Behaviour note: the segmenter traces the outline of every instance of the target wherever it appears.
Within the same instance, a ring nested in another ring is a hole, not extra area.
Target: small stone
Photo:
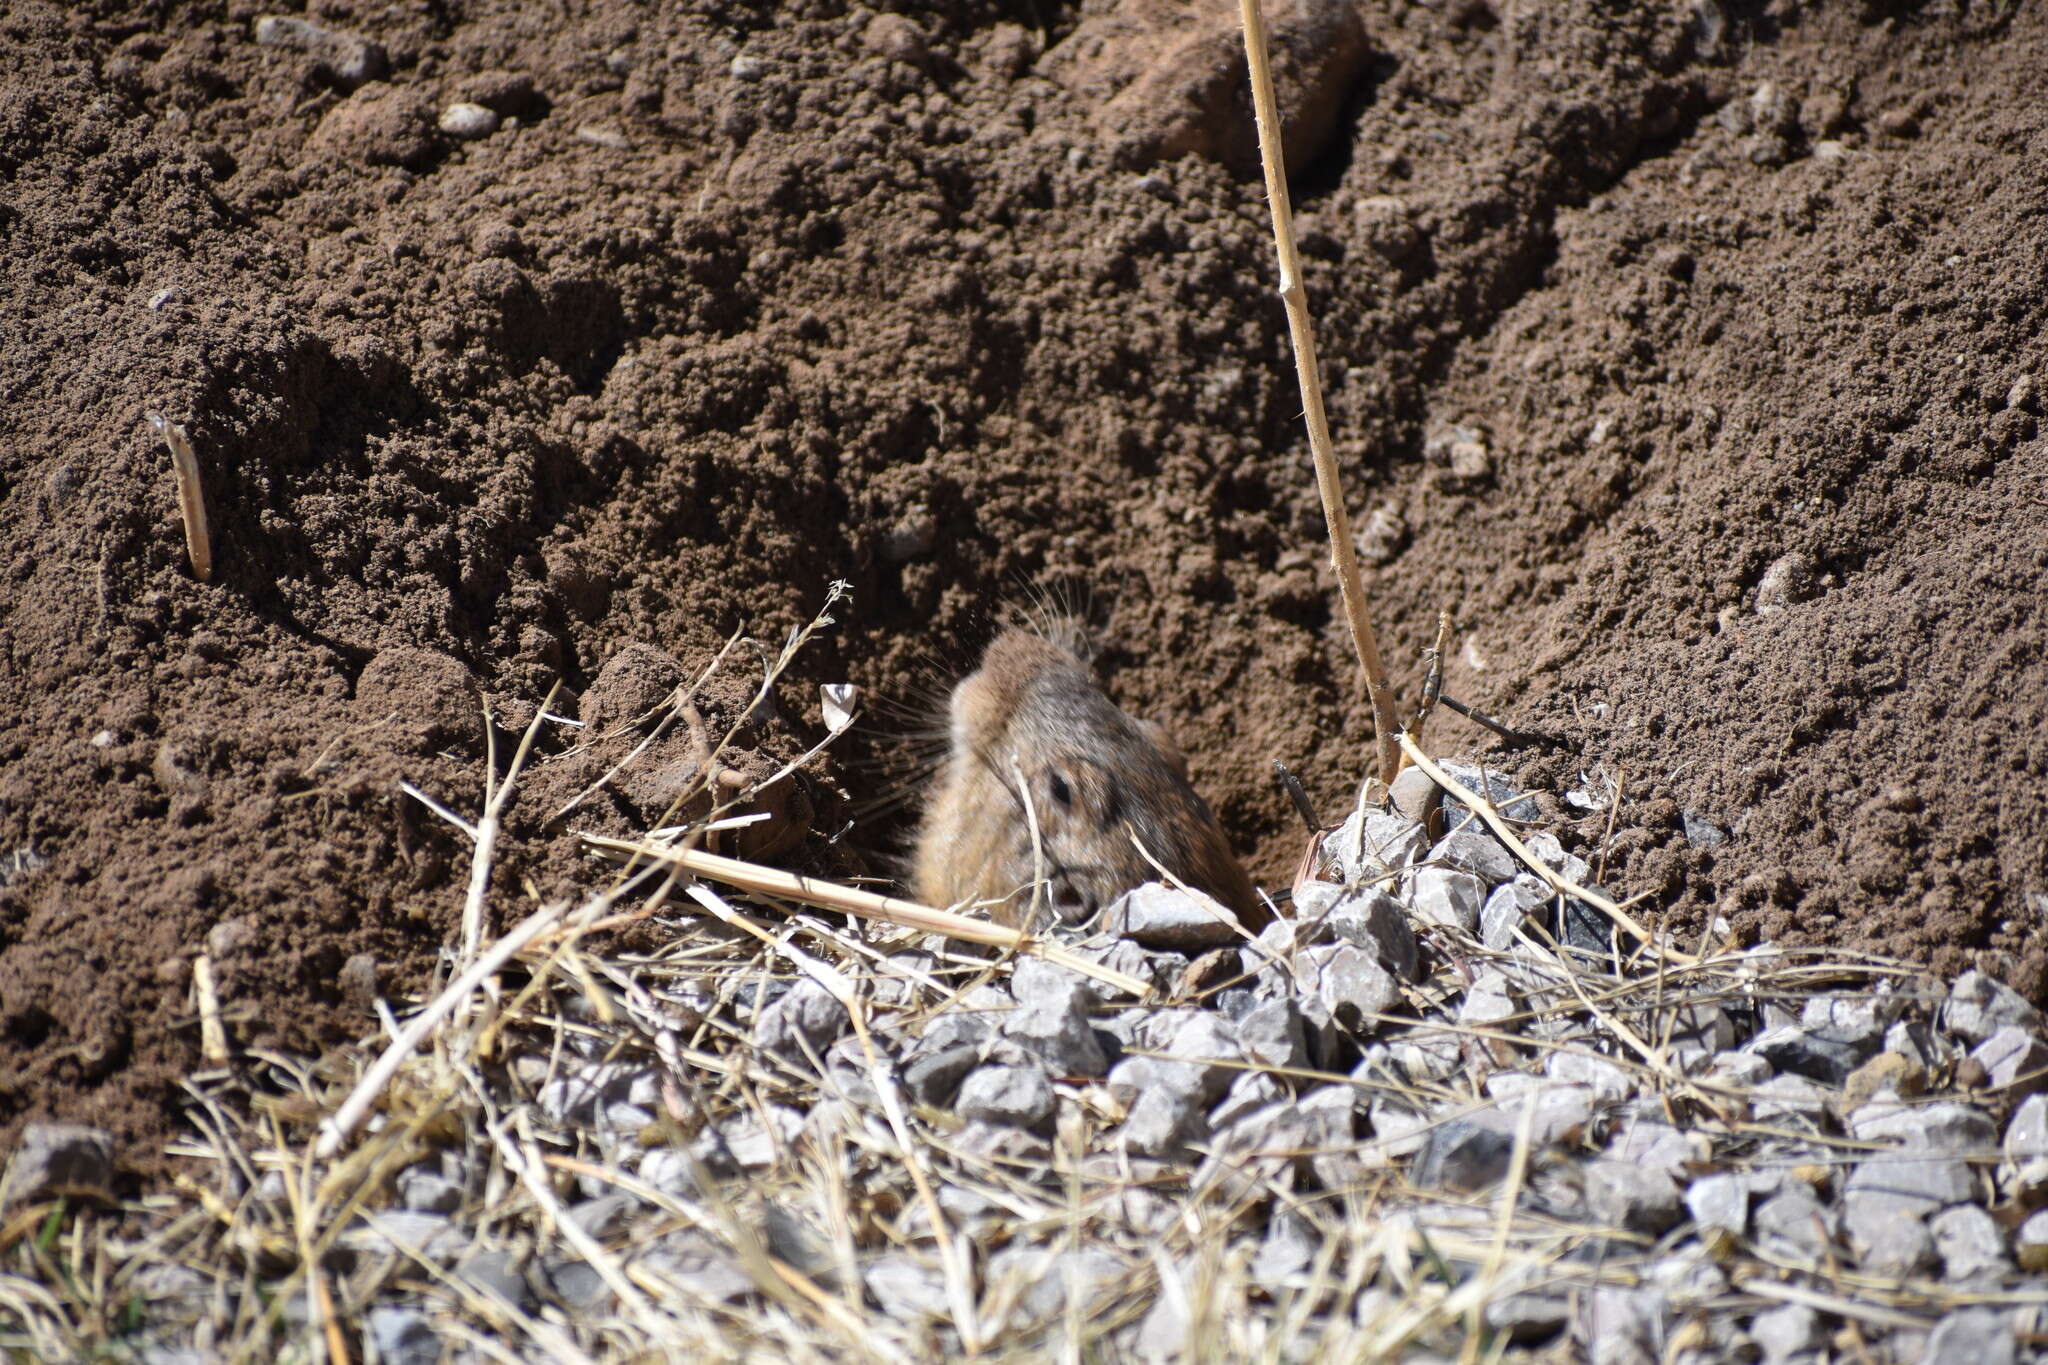
[[[1088,1019],[1093,996],[1070,981],[1063,990],[1039,989],[1031,1002],[1007,1015],[1000,1030],[1005,1041],[1037,1058],[1052,1075],[1096,1077],[1106,1073],[1110,1063]]]
[[[1762,1351],[1766,1365],[1782,1365],[1801,1353],[1815,1350],[1826,1344],[1828,1338],[1819,1313],[1803,1305],[1788,1304],[1758,1314],[1749,1327],[1750,1335]]]
[[[1923,1365],[1955,1365],[1958,1361],[1971,1365],[2013,1365],[2018,1355],[2013,1312],[1981,1307],[1956,1309],[1947,1313],[1929,1334],[1924,1354],[1920,1358]]]
[[[2048,1086],[2048,1046],[2036,1035],[2022,1028],[2009,1025],[1996,1030],[1973,1049],[1969,1057],[1984,1068],[1990,1084],[2014,1097],[2030,1096]]]
[[[1747,1230],[1749,1197],[1747,1182],[1739,1176],[1723,1174],[1704,1177],[1694,1181],[1684,1195],[1685,1205],[1702,1230],[1719,1229],[1739,1238]]]
[[[1409,924],[1398,901],[1378,888],[1365,888],[1342,899],[1329,910],[1323,921],[1334,935],[1367,950],[1391,973],[1401,980],[1415,980],[1421,963],[1415,932]]]
[[[927,507],[916,505],[906,510],[883,533],[880,548],[881,557],[887,563],[902,563],[925,556],[935,547],[938,535],[937,520]]]
[[[1420,1189],[1443,1188],[1456,1192],[1473,1192],[1493,1184],[1505,1176],[1510,1163],[1514,1142],[1513,1127],[1503,1125],[1503,1117],[1495,1110],[1486,1110],[1472,1116],[1447,1120],[1428,1131],[1411,1169],[1410,1182]]]
[[[418,1211],[440,1214],[453,1214],[460,1208],[464,1191],[460,1184],[422,1166],[415,1166],[401,1173],[396,1182],[396,1188],[402,1207]]]
[[[1766,617],[1781,613],[1791,605],[1809,600],[1818,592],[1818,572],[1816,563],[1810,555],[1794,551],[1781,556],[1767,568],[1758,584],[1755,601],[1757,614]]]
[[[1637,1087],[1623,1068],[1603,1058],[1572,1052],[1557,1051],[1551,1054],[1545,1064],[1545,1073],[1556,1080],[1590,1086],[1603,1103],[1618,1103],[1631,1097]]]
[[[1695,812],[1688,810],[1681,814],[1681,825],[1684,836],[1689,844],[1696,848],[1709,849],[1718,847],[1726,842],[1728,837],[1725,831],[1716,824]]]
[[[1973,1044],[1981,1042],[2000,1028],[2016,1027],[2038,1033],[2042,1030],[2041,1014],[2015,991],[1981,972],[1974,970],[1963,973],[1953,982],[1941,1012],[1942,1023],[1952,1032]]]
[[[2024,374],[2015,379],[2009,388],[2005,400],[2006,406],[2014,409],[2029,410],[2033,408],[2038,389],[2036,379],[2031,374]]]
[[[2016,1165],[2035,1159],[2048,1158],[2048,1095],[2037,1094],[2028,1098],[2017,1108],[2008,1124],[2003,1142],[2005,1160]]]
[[[1424,866],[1413,871],[1411,897],[1416,917],[1425,923],[1477,933],[1487,889],[1479,879],[1468,873],[1439,867]]]
[[[364,1014],[375,1013],[378,988],[378,963],[373,953],[355,953],[344,961],[337,975],[337,982],[344,998],[351,1007]]]
[[[637,1172],[641,1180],[653,1188],[673,1197],[693,1199],[702,1194],[696,1174],[696,1165],[688,1152],[672,1147],[656,1147],[648,1150],[640,1157]]]
[[[415,1308],[384,1304],[370,1307],[365,1316],[366,1332],[378,1360],[387,1365],[435,1365],[442,1359],[442,1343],[423,1312]]]
[[[455,102],[441,109],[436,123],[441,132],[460,140],[479,140],[497,131],[500,121],[496,113],[482,105],[468,102]]]
[[[312,59],[315,70],[344,90],[351,90],[368,81],[380,78],[388,68],[388,59],[381,45],[349,34],[328,29],[298,16],[274,15],[258,18],[253,34],[258,45],[298,50]]]
[[[2012,1268],[2006,1252],[2004,1235],[1991,1215],[1979,1206],[1966,1204],[1944,1210],[1927,1221],[1944,1266],[1945,1279],[1955,1282],[2004,1273]]]
[[[903,1083],[917,1102],[932,1107],[943,1107],[951,1102],[962,1081],[981,1061],[981,1047],[971,1043],[960,1043],[933,1050],[920,1049],[905,1065],[902,1072]]]
[[[1420,769],[1412,766],[1403,769],[1388,787],[1389,801],[1394,811],[1410,824],[1422,826],[1436,810],[1443,794],[1434,779]]]
[[[1885,1153],[1858,1163],[1844,1187],[1845,1193],[1866,1190],[1882,1190],[1899,1198],[1919,1197],[1927,1213],[1942,1205],[1972,1198],[1974,1186],[1967,1163],[1922,1146],[1902,1148],[1900,1154]]]
[[[836,996],[819,982],[806,976],[759,1012],[755,1020],[754,1033],[756,1045],[797,1062],[809,1056],[821,1056],[851,1025],[850,1015]]]
[[[1240,1072],[1243,1055],[1233,1026],[1210,1011],[1180,1011],[1181,1018],[1170,1037],[1163,1039],[1160,1049],[1170,1061],[1192,1068],[1200,1086],[1199,1102],[1204,1107],[1220,1098]]]
[[[1540,810],[1535,796],[1525,795],[1501,774],[1475,766],[1448,760],[1438,764],[1445,773],[1468,789],[1486,798],[1502,816],[1511,821],[1533,821],[1539,818]],[[1446,792],[1443,801],[1443,818],[1446,831],[1454,830],[1469,820],[1477,822],[1477,817],[1460,801]]]
[[[347,1227],[334,1238],[334,1245],[340,1250],[360,1255],[384,1256],[409,1258],[416,1255],[443,1265],[450,1264],[467,1249],[469,1240],[467,1232],[443,1215],[403,1210],[386,1210]]]
[[[1586,1348],[1582,1358],[1592,1365],[1653,1365],[1662,1359],[1660,1346],[1670,1314],[1667,1298],[1659,1289],[1628,1289],[1600,1286],[1581,1296],[1571,1335]]]
[[[1839,1220],[1833,1212],[1822,1205],[1804,1185],[1789,1185],[1755,1209],[1752,1215],[1753,1236],[1758,1245],[1777,1254],[1815,1261],[1825,1253],[1838,1233]]]
[[[1308,1061],[1305,1030],[1299,1006],[1290,994],[1257,1003],[1236,1021],[1236,1041],[1245,1058],[1261,1066],[1289,1070],[1307,1067]]]
[[[1906,1001],[1904,994],[1889,989],[1888,982],[1868,994],[1862,995],[1819,996],[1807,1001],[1801,1010],[1800,1025],[1810,1032],[1869,1051],[1880,1046],[1887,1030],[1903,1011]]]
[[[1176,1160],[1187,1155],[1189,1144],[1207,1135],[1207,1121],[1198,1092],[1162,1084],[1148,1087],[1140,1093],[1128,1112],[1118,1136],[1124,1148],[1130,1155]]]
[[[971,1073],[961,1085],[954,1107],[961,1118],[1031,1130],[1043,1128],[1053,1117],[1055,1095],[1043,1071],[1027,1066],[982,1066]]]
[[[36,1121],[24,1124],[0,1187],[0,1209],[60,1197],[106,1202],[112,1198],[113,1138],[104,1130],[81,1124]]]
[[[863,1281],[884,1314],[895,1322],[913,1323],[923,1319],[944,1320],[952,1315],[942,1270],[907,1254],[889,1254],[877,1258],[863,1271]]]
[[[1846,1191],[1842,1201],[1842,1223],[1851,1251],[1868,1271],[1901,1276],[1919,1273],[1935,1264],[1936,1256],[1932,1235],[1922,1218],[1927,1209],[1925,1201],[1872,1189]]]
[[[1193,953],[1238,942],[1237,921],[1222,905],[1204,894],[1187,892],[1159,883],[1149,883],[1125,893],[1110,906],[1106,920],[1107,932],[1149,948]]]
[[[616,1190],[575,1204],[566,1210],[566,1216],[593,1239],[604,1240],[622,1231],[631,1215],[641,1207],[639,1197],[626,1191]]]
[[[1585,1163],[1583,1170],[1585,1203],[1591,1217],[1606,1226],[1655,1236],[1679,1222],[1681,1201],[1678,1189],[1664,1172],[1644,1168],[1629,1161],[1598,1159]]]
[[[1428,855],[1429,861],[1472,874],[1490,886],[1511,881],[1521,871],[1518,862],[1492,835],[1482,829],[1469,826],[1447,834],[1432,847]]]
[[[1317,998],[1337,1025],[1354,1034],[1375,1032],[1379,1027],[1378,1016],[1391,1012],[1401,999],[1400,989],[1391,974],[1381,965],[1376,956],[1350,943],[1308,949],[1297,959],[1297,970],[1305,984],[1312,984]]]
[[[1483,905],[1480,918],[1480,938],[1485,946],[1497,952],[1506,952],[1515,942],[1515,933],[1535,911],[1540,910],[1549,899],[1549,890],[1539,878],[1524,874],[1503,885],[1496,886]]]
[[[1392,872],[1411,866],[1425,855],[1429,842],[1423,825],[1386,811],[1356,810],[1324,842],[1324,854],[1334,862],[1346,886],[1378,882]]]
[[[1959,1155],[1972,1154],[1993,1146],[1998,1140],[1997,1128],[1988,1114],[1976,1106],[1949,1100],[1925,1105],[1911,1105],[1878,1100],[1852,1113],[1847,1124],[1852,1136],[1863,1142],[1894,1141],[1904,1145]]]
[[[1828,1088],[1802,1076],[1775,1076],[1749,1087],[1753,1116],[1759,1122],[1789,1119],[1821,1119],[1829,1110],[1832,1093]]]
[[[1502,1334],[1515,1344],[1532,1345],[1551,1340],[1564,1329],[1570,1319],[1571,1299],[1563,1293],[1522,1292],[1495,1296],[1488,1299],[1485,1308],[1485,1323],[1491,1331]]]
[[[764,79],[769,73],[769,64],[761,58],[744,52],[732,58],[729,69],[731,75],[735,80],[747,83],[755,83]]]
[[[567,1259],[548,1263],[543,1267],[542,1276],[550,1296],[564,1308],[585,1313],[601,1310],[609,1300],[611,1290],[600,1273],[587,1262],[579,1259]]]
[[[1830,1085],[1841,1085],[1863,1060],[1863,1052],[1854,1046],[1831,1039],[1796,1026],[1781,1026],[1769,1029],[1747,1044],[1748,1050],[1767,1059],[1778,1073],[1803,1076]]]
[[[2019,1228],[2014,1238],[2015,1252],[2021,1269],[2031,1274],[2039,1274],[2048,1270],[2048,1208],[2033,1213]]]
[[[503,1250],[480,1250],[466,1254],[454,1267],[453,1274],[474,1288],[492,1294],[514,1309],[531,1312],[537,1305],[537,1300],[520,1265],[510,1252]]]
[[[1208,1118],[1211,1131],[1227,1129],[1257,1111],[1286,1101],[1289,1097],[1285,1086],[1268,1074],[1258,1071],[1246,1071],[1238,1077],[1222,1101],[1210,1111]]]

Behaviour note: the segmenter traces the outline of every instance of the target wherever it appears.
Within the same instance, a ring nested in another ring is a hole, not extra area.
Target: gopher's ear
[[[1185,756],[1160,723],[1147,719],[1140,719],[1135,722],[1143,734],[1163,756],[1177,775],[1185,781],[1188,777],[1188,768]]]

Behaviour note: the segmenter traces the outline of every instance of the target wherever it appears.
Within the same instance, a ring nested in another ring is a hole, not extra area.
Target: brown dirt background
[[[313,1049],[361,1030],[340,964],[371,952],[387,994],[419,988],[458,921],[467,847],[395,789],[406,777],[473,815],[482,791],[482,698],[514,729],[559,677],[566,713],[622,717],[742,626],[774,646],[845,578],[852,606],[797,665],[757,746],[784,755],[818,736],[817,682],[909,698],[972,662],[1002,602],[1046,584],[1088,599],[1112,692],[1177,733],[1199,785],[1266,880],[1284,876],[1301,836],[1269,773],[1283,759],[1333,811],[1354,787],[1368,735],[1325,570],[1259,185],[1203,152],[1144,165],[1145,109],[1103,104],[1154,53],[1097,4],[938,4],[909,11],[926,51],[838,4],[314,4],[310,17],[383,43],[391,74],[348,95],[303,55],[253,44],[256,5],[12,2],[0,31],[0,1122],[51,1113],[113,1125],[142,1167],[197,1056],[189,966],[211,934],[238,1042]],[[2048,9],[2015,4],[1361,2],[1365,56],[1295,187],[1333,422],[1370,559],[1375,618],[1404,689],[1442,607],[1460,620],[1452,693],[1575,742],[1570,754],[1502,759],[1524,781],[1557,790],[1621,778],[1615,825],[1559,807],[1609,884],[1689,934],[1718,911],[1753,935],[1860,945],[2048,988],[2047,585],[2048,355]],[[510,832],[497,912],[588,878],[568,835],[538,818],[600,760],[552,736]],[[212,584],[187,576],[167,460],[142,411],[187,422],[202,459],[218,548]],[[829,834],[875,789],[891,740],[858,734],[798,794]],[[520,120],[479,143],[442,138],[433,111],[470,96]],[[1756,611],[1764,570],[1789,554],[1811,565],[1777,612]],[[1438,431],[1477,428],[1489,458],[1450,466]],[[874,860],[901,831],[870,819],[842,842]],[[1684,811],[1731,831],[1711,852],[1687,842]],[[1484,733],[1443,721],[1434,746],[1483,752]],[[626,793],[588,812],[616,826],[646,814]]]

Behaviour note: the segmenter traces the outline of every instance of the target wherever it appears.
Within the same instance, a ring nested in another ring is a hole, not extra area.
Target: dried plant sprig
[[[1279,294],[1285,308],[1318,489],[1326,519],[1333,564],[1352,640],[1358,655],[1375,723],[1379,778],[1390,783],[1397,774],[1400,759],[1395,737],[1401,728],[1367,607],[1362,577],[1324,409],[1315,344],[1292,221],[1281,142],[1281,128],[1268,57],[1268,39],[1259,0],[1240,0],[1255,117],[1279,263]]]
[[[202,582],[210,581],[212,566],[212,549],[209,525],[203,498],[198,463],[184,427],[169,420],[164,414],[152,410],[145,413],[145,417],[164,440],[171,454],[189,559],[194,576]]]
[[[759,894],[779,897],[859,917],[1039,957],[1108,984],[1141,999],[1153,993],[1147,983],[1074,954],[1018,930],[908,901],[693,849],[585,834],[583,842],[598,850],[639,861],[670,865]]]

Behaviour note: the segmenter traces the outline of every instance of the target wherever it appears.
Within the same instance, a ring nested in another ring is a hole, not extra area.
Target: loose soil
[[[0,575],[0,1122],[49,1113],[112,1126],[143,1175],[198,1054],[191,962],[208,951],[237,1043],[309,1050],[362,1031],[363,954],[387,996],[421,989],[461,920],[467,841],[397,788],[405,779],[473,819],[482,801],[488,703],[500,767],[543,696],[587,727],[548,726],[507,832],[493,923],[594,878],[572,833],[657,820],[670,790],[650,778],[548,819],[631,747],[616,730],[743,629],[695,732],[664,739],[674,769],[738,722],[757,775],[823,737],[816,685],[845,680],[912,705],[971,663],[1008,603],[1048,589],[1084,604],[1113,694],[1175,732],[1198,785],[1266,883],[1283,884],[1304,836],[1270,769],[1285,761],[1327,811],[1349,802],[1371,738],[1321,550],[1260,185],[1247,174],[1232,51],[1214,20],[1148,4],[1009,7],[956,1],[885,18],[835,5],[413,6],[315,3],[308,19],[382,44],[389,72],[350,91],[318,55],[254,42],[258,6],[15,3],[0,20]],[[1279,6],[1300,226],[1330,405],[1385,649],[1410,698],[1440,609],[1458,619],[1448,692],[1572,747],[1493,755],[1523,782],[1613,800],[1577,825],[1603,882],[1681,936],[1720,913],[1754,936],[1859,945],[2048,990],[2047,616],[2048,110],[2048,11],[2010,4],[1364,4]],[[750,851],[788,863],[887,871],[901,816],[860,818],[902,747],[881,718],[808,767]],[[216,534],[213,581],[191,578],[153,408],[190,428]],[[852,596],[749,720],[748,684],[839,579]],[[505,121],[475,142],[440,133],[436,113],[467,99]],[[1485,753],[1489,735],[1446,715],[1431,746]]]

